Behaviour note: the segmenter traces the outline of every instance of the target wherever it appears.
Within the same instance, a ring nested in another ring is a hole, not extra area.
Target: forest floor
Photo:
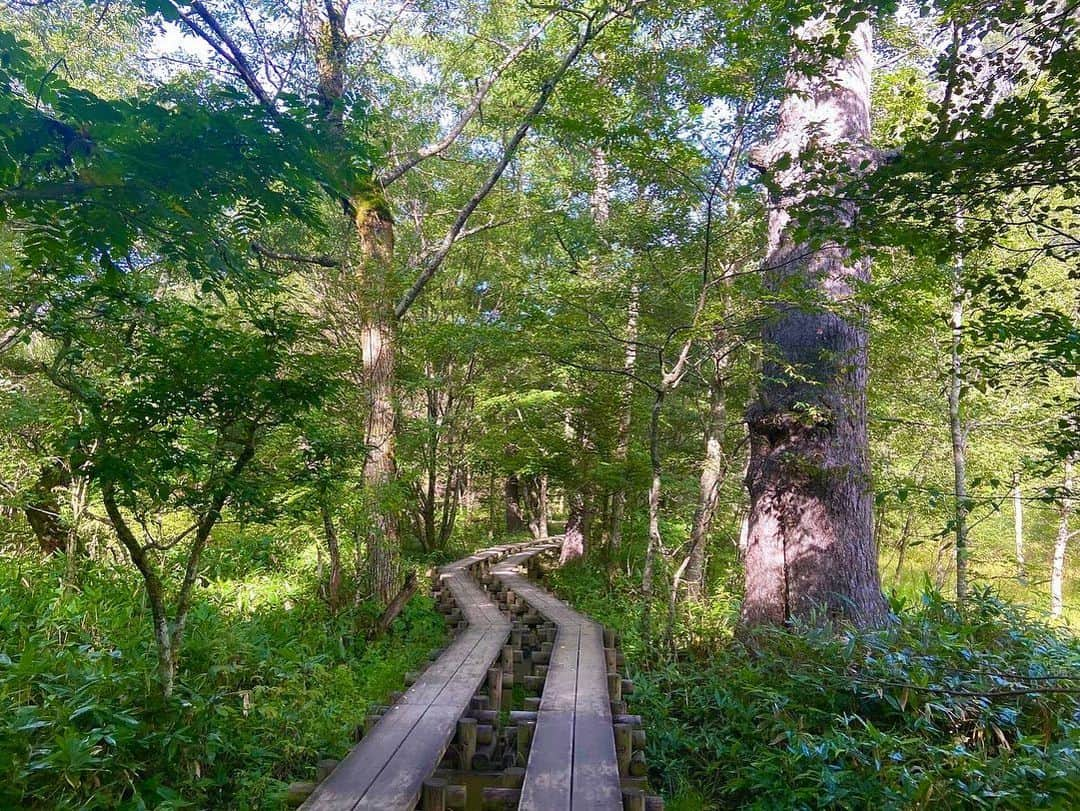
[[[896,623],[885,632],[835,635],[810,629],[771,630],[749,640],[736,637],[739,568],[734,560],[716,559],[710,599],[672,613],[663,599],[652,605],[646,629],[638,593],[644,549],[632,542],[604,567],[583,561],[549,572],[547,585],[577,608],[619,631],[635,691],[630,697],[631,712],[643,715],[652,784],[662,789],[671,811],[729,808],[782,809],[805,808],[1076,808],[1080,783],[1080,639],[1061,623],[1048,624],[1045,612],[1003,599],[990,587],[979,586],[964,615],[922,578],[910,578],[890,595]]]
[[[734,636],[739,590],[734,560],[716,559],[710,599],[670,615],[662,598],[652,605],[646,630],[639,593],[643,547],[633,540],[611,561],[593,559],[549,572],[547,585],[584,612],[619,630],[635,687],[630,711],[644,716],[652,784],[664,792],[670,809],[838,807],[971,807],[1070,808],[1080,787],[1080,640],[985,590],[962,617],[947,600],[914,582],[892,602],[899,621],[888,633],[865,636],[776,631],[745,644]],[[193,611],[177,694],[167,706],[155,697],[153,646],[141,584],[131,569],[105,561],[80,561],[77,588],[64,588],[65,562],[26,555],[0,556],[0,808],[192,808],[279,809],[287,783],[311,778],[318,758],[343,756],[368,705],[382,703],[446,636],[430,596],[420,592],[384,639],[369,645],[355,632],[375,617],[366,604],[334,617],[317,598],[317,544],[308,536],[286,544],[271,529],[224,529],[205,559],[206,578]],[[458,548],[439,558],[410,560],[420,569],[461,555]]]
[[[287,783],[311,778],[319,757],[342,757],[353,744],[353,732],[370,705],[380,703],[445,640],[444,622],[427,593],[416,595],[385,639],[369,645],[353,629],[370,623],[374,615],[367,606],[335,616],[315,598],[316,546],[303,540],[283,554],[281,540],[257,529],[239,533],[207,550],[205,580],[193,607],[176,696],[166,708],[156,696],[153,644],[140,580],[133,570],[96,561],[81,561],[76,589],[63,587],[65,562],[28,556],[0,557],[0,808],[280,808]]]

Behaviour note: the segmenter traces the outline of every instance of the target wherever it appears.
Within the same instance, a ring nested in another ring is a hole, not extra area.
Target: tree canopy
[[[0,25],[0,447],[0,804],[24,807],[279,807],[284,786],[325,754],[342,755],[365,714],[426,658],[443,633],[423,573],[504,538],[559,537],[561,568],[546,575],[560,595],[621,631],[649,723],[651,778],[683,807],[978,806],[1067,807],[1080,788],[1077,736],[1076,464],[1080,458],[1080,13],[1071,1],[867,2],[568,0],[557,2],[90,2],[6,2]]]

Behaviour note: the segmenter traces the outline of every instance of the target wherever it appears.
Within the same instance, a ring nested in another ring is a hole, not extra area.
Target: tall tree
[[[963,353],[967,294],[962,275],[963,265],[958,258],[953,267],[951,291],[949,376],[948,381],[948,414],[953,466],[953,516],[951,522],[954,539],[957,602],[961,604],[966,600],[968,588],[968,563],[969,559],[968,540],[968,517],[971,506],[968,490],[967,465],[968,428],[964,415]]]
[[[1058,500],[1058,526],[1054,547],[1051,576],[1051,615],[1060,616],[1064,606],[1063,588],[1065,573],[1065,565],[1068,542],[1075,533],[1071,527],[1074,512],[1075,494],[1074,468],[1077,454],[1073,453],[1064,460],[1062,483]]]
[[[369,452],[363,470],[365,493],[370,505],[369,554],[375,592],[384,601],[391,598],[398,578],[399,538],[395,453],[396,373],[400,321],[444,263],[457,242],[470,233],[469,221],[498,183],[560,83],[597,36],[611,24],[632,17],[641,0],[627,0],[612,7],[607,2],[557,5],[536,17],[505,15],[494,7],[488,11],[497,24],[496,37],[476,36],[473,43],[476,50],[490,50],[494,55],[480,79],[469,79],[473,89],[436,129],[428,143],[404,143],[394,162],[378,171],[349,151],[350,142],[340,136],[349,130],[347,111],[355,97],[351,84],[377,85],[373,76],[364,74],[396,28],[407,27],[413,13],[408,4],[361,36],[350,27],[350,0],[305,4],[297,19],[287,21],[311,33],[314,82],[289,77],[274,84],[273,77],[287,75],[288,69],[257,71],[259,61],[228,24],[233,18],[248,25],[258,48],[273,37],[268,29],[260,32],[241,2],[238,14],[229,2],[213,8],[204,2],[184,3],[168,0],[151,5],[184,24],[188,31],[204,40],[248,89],[273,114],[279,114],[281,93],[312,82],[316,87],[321,119],[329,136],[326,161],[354,171],[331,193],[339,200],[342,220],[337,228],[345,248],[333,263],[354,289],[362,368],[362,386],[369,405],[365,433]],[[402,293],[395,282],[395,222],[389,189],[424,163],[449,152],[501,88],[507,71],[539,46],[552,45],[539,85],[528,88],[525,107],[510,114],[511,123],[494,160],[484,169],[471,194],[455,208],[442,236],[405,262],[413,280]],[[509,46],[497,41],[510,36]],[[389,120],[393,111],[381,110]]]
[[[866,402],[867,368],[867,329],[852,299],[857,288],[869,279],[869,265],[835,242],[818,245],[798,236],[795,210],[805,195],[813,154],[827,154],[854,171],[868,155],[872,55],[871,28],[865,10],[839,17],[834,3],[827,13],[796,24],[792,57],[806,58],[813,48],[822,48],[839,33],[846,44],[820,71],[807,71],[796,64],[789,70],[774,141],[754,155],[755,164],[769,171],[771,191],[765,271],[767,287],[779,297],[797,286],[801,300],[781,301],[762,332],[765,360],[758,396],[746,411],[751,444],[747,480],[751,500],[742,621],[749,626],[817,616],[826,621],[843,619],[860,626],[879,626],[887,620],[887,608],[879,585],[869,474]],[[832,208],[833,225],[850,226],[858,213],[850,203]]]

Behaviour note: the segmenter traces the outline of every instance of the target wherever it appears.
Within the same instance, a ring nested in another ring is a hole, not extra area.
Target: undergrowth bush
[[[157,696],[153,646],[140,580],[129,570],[82,560],[77,589],[62,587],[63,562],[16,557],[0,560],[0,808],[276,808],[286,782],[310,778],[319,756],[342,757],[352,743],[352,732],[368,704],[381,702],[444,639],[443,623],[428,596],[414,598],[387,638],[370,645],[355,633],[355,616],[333,616],[315,599],[308,563],[275,558],[268,546],[265,554],[243,555],[248,564],[241,572],[208,556],[210,576],[193,608],[175,697],[164,705]]]
[[[912,605],[894,605],[898,622],[886,632],[833,634],[808,628],[765,630],[746,643],[732,637],[738,602],[721,591],[713,610],[727,617],[714,625],[728,630],[706,645],[675,628],[676,653],[655,638],[643,639],[631,594],[634,583],[623,574],[609,584],[597,567],[584,564],[551,573],[551,582],[564,597],[623,633],[630,674],[638,688],[631,697],[631,711],[644,715],[651,779],[671,797],[697,798],[671,807],[782,809],[831,808],[867,809],[952,808],[1075,809],[1080,803],[1080,643],[987,591],[978,591],[964,614],[931,590]]]

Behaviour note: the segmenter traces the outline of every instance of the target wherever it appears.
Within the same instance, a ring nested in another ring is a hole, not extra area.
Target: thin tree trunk
[[[319,505],[330,562],[330,575],[327,587],[327,601],[332,612],[336,613],[340,605],[340,593],[342,577],[342,569],[339,538],[333,519],[332,512],[325,493],[319,497]]]
[[[831,61],[821,73],[809,76],[794,68],[788,72],[775,143],[754,153],[754,164],[771,171],[778,191],[770,202],[765,282],[778,293],[800,282],[824,305],[781,304],[762,332],[766,357],[758,397],[746,411],[751,445],[747,481],[751,501],[742,618],[745,626],[812,618],[827,624],[841,618],[863,628],[883,625],[889,617],[881,590],[873,531],[866,405],[868,333],[864,315],[852,302],[856,288],[869,279],[869,262],[852,259],[843,247],[830,243],[818,249],[794,242],[791,209],[805,197],[804,153],[814,147],[841,150],[854,171],[869,154],[869,111],[872,56],[870,23],[859,23],[852,32],[846,55]],[[819,17],[800,26],[794,37],[810,42],[830,35],[830,21]],[[854,204],[846,203],[832,214],[839,226],[850,226],[855,216]]]
[[[111,481],[106,480],[102,486],[102,496],[104,507],[118,537],[143,579],[145,590],[151,611],[153,632],[156,644],[159,686],[163,697],[167,699],[172,695],[175,680],[176,660],[166,607],[164,586],[148,557],[124,518],[115,499],[115,490]]]
[[[574,425],[573,416],[568,412],[566,416],[565,432],[572,445],[577,447],[582,457],[579,461],[579,479],[565,495],[568,507],[568,516],[560,554],[560,565],[585,555],[587,550],[587,538],[589,526],[589,507],[585,490],[587,478],[584,474],[585,462],[584,457],[587,451],[587,443],[584,437],[583,428]]]
[[[488,500],[488,533],[489,539],[493,539],[499,535],[499,524],[497,516],[497,506],[498,500],[496,486],[496,476],[494,470],[489,473]]]
[[[623,382],[619,418],[617,442],[614,454],[615,465],[624,469],[619,485],[612,495],[611,512],[609,532],[609,545],[612,550],[617,550],[621,545],[627,496],[625,483],[626,479],[625,467],[629,454],[633,397],[633,377],[636,367],[638,328],[640,309],[640,287],[635,283],[630,287],[625,335],[625,346],[623,368],[625,375]]]
[[[545,473],[539,477],[539,508],[538,512],[539,528],[539,534],[541,538],[547,538],[549,535],[549,506],[548,475]]]
[[[691,561],[688,555],[676,570],[672,578],[672,587],[668,596],[668,606],[666,628],[664,637],[668,650],[674,651],[676,647],[674,630],[678,611],[678,597],[681,592],[680,588],[687,567]]]
[[[72,485],[69,489],[72,518],[68,531],[65,548],[66,557],[64,582],[66,587],[73,588],[76,583],[77,564],[76,560],[80,550],[80,533],[82,524],[88,508],[88,503],[90,479],[87,475],[78,474],[74,478]]]
[[[411,570],[404,579],[403,584],[396,594],[389,600],[382,614],[368,634],[368,639],[373,640],[378,638],[388,631],[395,618],[399,615],[418,588],[419,582],[415,572]]]
[[[726,460],[722,443],[727,420],[725,392],[728,350],[726,342],[718,335],[713,345],[714,363],[713,376],[709,390],[710,406],[705,431],[705,454],[699,481],[698,501],[692,524],[687,561],[683,577],[685,598],[698,601],[703,595],[707,544],[726,467]]]
[[[659,524],[659,512],[662,478],[662,471],[659,450],[659,420],[666,393],[664,387],[656,390],[650,416],[649,441],[651,477],[648,495],[648,539],[642,577],[643,627],[647,633],[652,597],[656,555],[663,550],[663,542]]]
[[[453,532],[462,496],[465,489],[464,474],[461,468],[451,463],[442,503],[442,512],[438,540],[438,549],[445,549]]]
[[[1014,529],[1014,537],[1018,580],[1022,583],[1027,583],[1027,577],[1024,544],[1024,527],[1023,506],[1020,471],[1016,471],[1013,475],[1012,487],[1013,495]]]
[[[964,328],[964,307],[966,295],[961,282],[961,266],[958,261],[954,274],[951,319],[951,356],[948,401],[949,423],[952,448],[954,483],[954,512],[953,521],[956,575],[956,599],[961,606],[965,603],[968,591],[968,537],[967,518],[969,510],[966,471],[966,432],[962,410],[962,343]]]
[[[665,371],[663,353],[660,357],[661,381],[653,388],[654,400],[650,415],[649,432],[649,447],[651,478],[648,496],[648,539],[642,577],[642,590],[643,604],[642,625],[643,633],[647,636],[650,630],[650,614],[657,555],[665,552],[659,522],[662,479],[662,465],[659,436],[661,411],[667,394],[679,386],[685,374],[694,339],[692,334],[683,344],[675,362],[670,370]],[[708,284],[703,284],[694,312],[692,323],[696,325],[707,300]]]
[[[895,570],[894,579],[898,585],[902,571],[913,522],[913,511],[909,509],[906,514],[904,523],[898,543],[898,555]]]
[[[1070,454],[1065,461],[1062,493],[1059,499],[1059,521],[1057,535],[1055,542],[1051,578],[1051,614],[1056,617],[1061,615],[1063,608],[1063,592],[1067,546],[1071,533],[1070,525],[1074,508],[1074,470],[1075,454]]]
[[[437,545],[436,532],[436,504],[438,500],[438,466],[440,431],[441,427],[438,406],[438,394],[432,387],[426,387],[425,392],[427,415],[427,441],[424,448],[425,457],[425,480],[422,488],[418,486],[416,492],[419,509],[418,532],[422,547],[428,552]],[[425,373],[430,380],[434,377],[434,369],[429,365],[425,365]]]

